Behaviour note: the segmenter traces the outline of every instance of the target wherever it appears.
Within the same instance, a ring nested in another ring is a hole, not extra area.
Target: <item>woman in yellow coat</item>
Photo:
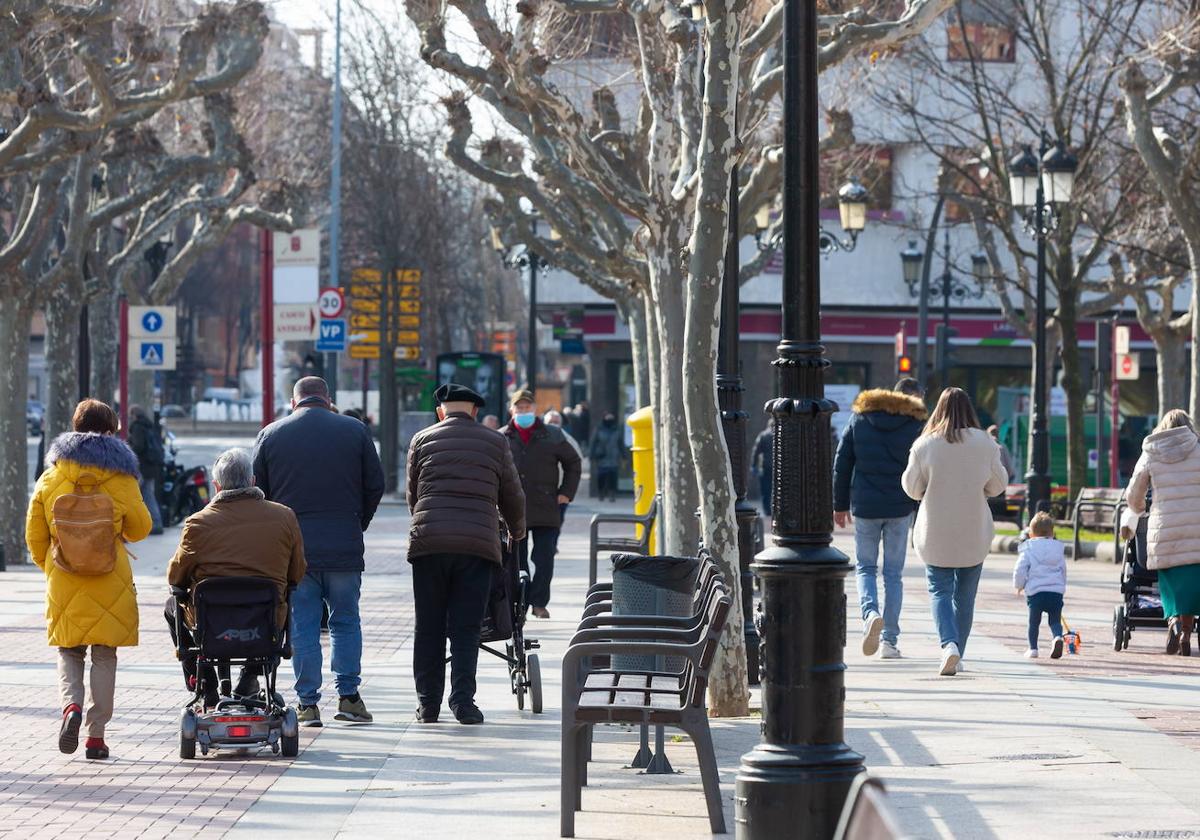
[[[76,751],[83,714],[85,653],[91,646],[91,667],[86,715],[87,732],[86,758],[103,759],[110,755],[104,740],[104,728],[112,716],[118,647],[138,645],[138,609],[131,567],[124,544],[145,539],[151,528],[151,518],[140,493],[137,456],[115,435],[119,423],[113,409],[101,401],[89,399],[78,404],[73,417],[73,430],[54,439],[46,454],[46,468],[37,482],[27,515],[26,540],[34,561],[46,573],[48,640],[59,652],[58,668],[63,709],[58,749],[68,754]],[[65,494],[74,494],[82,474],[94,477],[98,491],[112,499],[115,561],[110,572],[96,575],[74,574],[57,565],[52,556],[52,544],[59,536],[54,514],[54,502]]]

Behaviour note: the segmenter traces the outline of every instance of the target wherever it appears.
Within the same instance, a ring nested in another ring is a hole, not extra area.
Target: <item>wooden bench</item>
[[[597,583],[597,562],[600,552],[632,553],[645,555],[649,553],[651,531],[657,517],[659,506],[659,499],[656,494],[645,514],[597,514],[592,517],[590,527],[589,586]],[[619,535],[600,535],[601,527],[612,524],[633,525],[635,529],[633,536]]]
[[[563,657],[561,770],[560,785],[560,836],[574,837],[574,812],[582,809],[582,790],[586,777],[592,727],[597,724],[614,723],[671,726],[686,732],[696,748],[712,833],[725,834],[725,823],[719,784],[719,775],[706,709],[708,675],[733,602],[723,587],[705,602],[704,616],[694,630],[614,626],[580,631]],[[648,654],[682,657],[687,661],[683,670],[676,674],[609,670],[601,674],[590,673],[586,663],[595,655]]]
[[[1071,524],[1073,531],[1074,558],[1079,559],[1081,549],[1080,530],[1085,527],[1094,530],[1115,531],[1124,492],[1122,488],[1082,488],[1079,493],[1073,506]]]

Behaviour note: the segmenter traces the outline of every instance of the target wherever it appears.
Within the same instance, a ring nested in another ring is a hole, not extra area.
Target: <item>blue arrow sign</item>
[[[316,346],[317,352],[342,352],[346,349],[347,331],[347,321],[343,319],[323,319],[319,325],[319,334]]]
[[[141,320],[142,327],[149,333],[157,333],[162,327],[164,323],[164,318],[159,312],[151,310],[145,313]]]

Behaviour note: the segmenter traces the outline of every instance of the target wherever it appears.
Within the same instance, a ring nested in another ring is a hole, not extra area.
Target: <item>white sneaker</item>
[[[1036,648],[1032,648],[1027,650],[1024,654],[1025,658],[1034,659],[1039,658],[1039,653]]]
[[[862,646],[862,651],[865,656],[873,656],[879,648],[880,638],[884,623],[882,617],[877,613],[872,613],[864,620]]]
[[[1061,636],[1057,636],[1053,640],[1052,650],[1050,656],[1051,659],[1056,659],[1061,658],[1064,648],[1064,640]]]
[[[941,660],[940,675],[945,676],[951,676],[955,674],[960,658],[960,654],[959,649],[956,643],[950,643],[944,647]]]
[[[955,670],[956,674],[960,674],[964,672],[965,668],[961,659],[960,659],[956,666]]]
[[[896,645],[885,640],[880,643],[879,656],[880,659],[898,659],[902,658],[901,654]]]

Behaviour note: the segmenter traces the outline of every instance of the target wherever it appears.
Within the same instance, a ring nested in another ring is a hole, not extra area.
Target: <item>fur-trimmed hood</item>
[[[924,403],[918,398],[886,389],[872,389],[861,392],[854,401],[852,411],[857,414],[882,413],[912,418],[922,423],[928,418],[928,412]]]
[[[94,467],[114,472],[127,474],[140,480],[140,475],[137,457],[124,441],[114,436],[95,433],[67,432],[56,437],[49,446],[45,458],[46,465],[51,466],[60,461],[70,461],[85,467]]]

